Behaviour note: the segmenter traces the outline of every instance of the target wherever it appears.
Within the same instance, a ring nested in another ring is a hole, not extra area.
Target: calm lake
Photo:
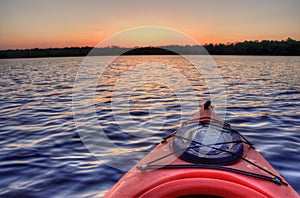
[[[211,56],[216,66],[199,72],[188,60],[178,56],[121,56],[108,65],[103,64],[110,57],[99,57],[92,63],[93,67],[84,76],[79,75],[86,71],[79,70],[81,65],[88,62],[83,57],[20,59],[0,60],[0,197],[100,197],[131,167],[165,137],[196,112],[199,104],[208,99],[215,101],[214,108],[229,123],[252,142],[256,148],[293,187],[300,194],[300,171],[299,167],[300,157],[300,57],[270,56]],[[100,135],[96,138],[88,139],[92,132],[105,134],[111,144],[106,144],[107,140]],[[198,57],[188,56],[196,62]],[[77,86],[81,82],[85,82],[83,87]],[[92,93],[92,101],[87,97]],[[74,117],[74,111],[80,112]]]

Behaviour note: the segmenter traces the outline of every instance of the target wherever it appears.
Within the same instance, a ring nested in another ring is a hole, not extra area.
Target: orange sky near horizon
[[[223,43],[250,40],[284,40],[290,37],[300,41],[300,14],[299,10],[300,1],[294,0],[288,0],[284,1],[276,0],[271,1],[265,0],[242,1],[238,0],[232,0],[224,1],[220,0],[210,1],[193,0],[181,1],[177,0],[153,1],[136,1],[132,0],[114,1],[89,0],[85,1],[74,0],[70,1],[64,0],[54,0],[50,1],[42,0],[0,0],[0,49],[15,49],[80,46],[95,46],[102,41],[119,32],[127,29],[146,26],[157,26],[171,28],[185,33],[202,44],[211,43]],[[185,44],[184,40],[178,38],[174,40],[167,39],[172,35],[157,34],[155,38],[131,34],[134,35],[120,40],[116,39],[107,45],[117,45],[126,47],[146,45],[151,45],[148,39],[153,39],[153,45]]]

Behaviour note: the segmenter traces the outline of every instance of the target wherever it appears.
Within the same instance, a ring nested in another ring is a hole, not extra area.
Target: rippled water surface
[[[299,193],[300,174],[299,167],[300,157],[299,114],[300,104],[300,57],[236,56],[212,56],[223,80],[218,82],[216,76],[205,75],[194,68],[189,61],[178,56],[124,56],[116,59],[102,72],[105,57],[98,58],[93,64],[89,75],[79,80],[86,82],[84,87],[73,86],[78,72],[83,61],[84,57],[0,60],[0,197],[100,197],[107,190],[132,166],[164,137],[178,127],[183,120],[187,119],[195,113],[200,102],[224,94],[222,87],[225,88],[227,101],[226,121],[248,138],[271,164],[278,170],[295,189]],[[216,111],[225,116],[223,104],[214,104]],[[112,144],[107,146],[106,140],[98,132],[105,134]],[[96,75],[101,74],[100,78],[93,83]],[[91,101],[88,97],[90,92],[94,93]],[[77,109],[79,113],[74,119],[73,114]],[[80,103],[74,102],[72,107],[72,99]],[[195,59],[200,57],[189,57]]]

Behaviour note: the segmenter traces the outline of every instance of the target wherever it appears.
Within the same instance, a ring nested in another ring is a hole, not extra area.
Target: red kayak
[[[186,122],[172,134],[164,139],[159,145],[122,177],[112,189],[110,189],[104,197],[109,198],[133,198],[137,197],[146,198],[203,197],[217,198],[224,197],[251,197],[255,198],[270,197],[289,198],[300,197],[297,193],[277,171],[255,150],[252,144],[248,141],[238,132],[232,129],[230,125],[221,121],[214,112],[208,100],[195,116],[190,120]]]

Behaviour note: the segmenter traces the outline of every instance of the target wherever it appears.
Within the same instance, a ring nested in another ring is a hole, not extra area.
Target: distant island
[[[147,47],[130,48],[114,46],[100,48],[86,47],[76,47],[54,48],[46,48],[42,49],[38,48],[28,49],[4,50],[0,50],[0,59],[13,58],[26,58],[49,57],[64,57],[85,56],[89,55],[94,56],[128,55],[174,55],[178,54],[183,55],[192,55],[205,54],[202,47],[198,45],[192,45],[194,46],[186,45],[182,46],[176,45],[171,45],[167,46]],[[281,41],[272,40],[252,41],[246,41],[233,43],[219,44],[205,44],[204,47],[210,55],[273,55],[296,56],[300,56],[300,42],[289,38]]]

